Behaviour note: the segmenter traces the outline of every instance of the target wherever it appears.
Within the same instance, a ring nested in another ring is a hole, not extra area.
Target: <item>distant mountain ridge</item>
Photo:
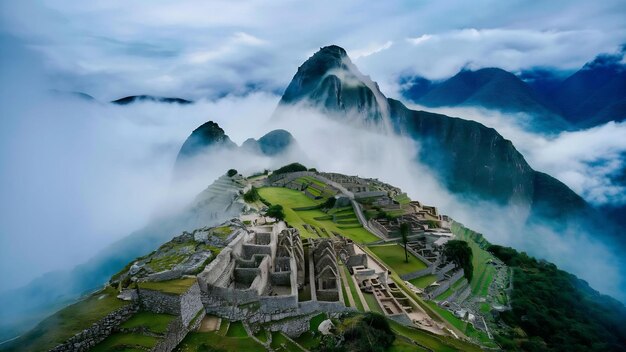
[[[184,105],[193,103],[193,101],[185,99],[174,97],[163,97],[147,95],[135,95],[133,96],[129,96],[125,97],[115,100],[111,101],[111,103],[122,105],[126,105],[138,102],[149,102],[170,103],[174,103]]]
[[[458,106],[474,106],[500,110],[506,112],[521,112],[536,116],[533,127],[539,130],[546,129],[553,131],[565,130],[569,128],[584,128],[598,125],[611,121],[623,121],[626,117],[626,65],[623,61],[624,52],[617,54],[602,54],[568,77],[562,77],[545,69],[529,70],[520,73],[519,77],[514,74],[498,68],[485,68],[474,71],[464,69],[452,77],[440,82],[434,82],[419,76],[402,78],[400,82],[403,96],[415,103],[429,107]]]

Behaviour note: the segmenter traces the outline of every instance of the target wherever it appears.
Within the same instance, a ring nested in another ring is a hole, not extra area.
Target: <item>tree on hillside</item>
[[[275,205],[271,205],[266,211],[265,216],[269,216],[281,221],[284,220],[285,216],[283,209],[283,207],[279,204]]]
[[[244,200],[249,203],[257,201],[260,199],[260,196],[256,187],[252,186],[250,190],[244,194]]]
[[[237,175],[238,171],[235,169],[229,169],[227,173],[228,178],[229,177],[232,177],[236,175]]]
[[[444,252],[445,257],[454,262],[456,266],[463,269],[465,277],[470,283],[473,275],[473,268],[472,259],[473,255],[472,251],[467,242],[459,240],[450,240],[445,244],[443,254]]]
[[[405,262],[408,263],[408,253],[407,248],[408,238],[410,227],[409,229],[409,224],[405,222],[403,222],[400,226],[400,233],[404,247],[405,253]]]

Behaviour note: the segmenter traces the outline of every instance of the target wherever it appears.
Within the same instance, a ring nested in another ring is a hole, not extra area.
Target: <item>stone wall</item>
[[[107,315],[94,324],[90,327],[73,336],[64,343],[50,350],[53,352],[80,352],[89,351],[92,347],[101,342],[118,328],[120,324],[121,324],[127,320],[138,311],[139,307],[135,304],[131,304],[114,311]]]
[[[440,283],[440,286],[435,289],[427,294],[427,299],[432,299],[444,292],[451,286],[464,276],[464,272],[463,269],[460,269],[449,279]]]
[[[275,272],[270,274],[272,285],[277,286],[290,286],[291,288],[291,271],[285,271],[281,272]]]
[[[164,313],[174,315],[179,315],[181,312],[180,297],[179,295],[152,290],[139,288],[138,291],[138,295],[141,308],[144,310],[159,314]]]
[[[288,318],[275,322],[270,323],[265,327],[271,331],[280,331],[292,338],[295,338],[299,336],[310,329],[310,321],[313,315],[302,315]]]
[[[387,194],[387,192],[383,191],[372,191],[368,192],[362,192],[354,193],[354,198],[356,199],[360,199],[373,197],[377,197],[386,196]]]
[[[155,273],[148,275],[147,278],[148,281],[165,281],[177,279],[181,277],[184,273],[183,270],[179,269],[171,269],[173,270],[168,270]]]
[[[200,309],[192,318],[192,320],[186,324],[181,316],[178,317],[169,323],[165,337],[150,351],[155,352],[169,352],[174,350],[190,331],[196,330],[199,326],[206,313],[204,309]]]
[[[186,326],[195,318],[197,314],[200,310],[204,311],[204,306],[201,299],[201,293],[200,288],[197,282],[192,285],[188,291],[183,294],[180,298],[180,307],[182,322]]]

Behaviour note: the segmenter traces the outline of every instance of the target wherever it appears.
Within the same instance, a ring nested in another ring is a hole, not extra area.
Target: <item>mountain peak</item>
[[[192,157],[199,153],[206,148],[213,146],[221,145],[229,147],[234,147],[235,145],[225,133],[223,129],[216,123],[212,121],[208,121],[195,129],[183,144],[177,158],[179,160],[186,158]]]
[[[331,55],[335,55],[339,57],[344,57],[348,56],[346,50],[339,46],[335,45],[328,45],[330,46],[321,47],[317,54],[322,53],[328,54]]]
[[[369,120],[379,120],[386,115],[388,108],[386,99],[377,86],[370,78],[362,74],[352,62],[343,48],[335,45],[331,45],[322,48],[301,65],[281,98],[280,105],[294,104],[303,102],[321,109],[325,112],[330,113],[348,114],[355,113],[362,115]]]

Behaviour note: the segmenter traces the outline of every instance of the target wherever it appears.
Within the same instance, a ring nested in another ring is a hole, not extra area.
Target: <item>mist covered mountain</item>
[[[173,104],[173,103],[185,105],[183,104],[191,104],[194,102],[189,100],[180,98],[172,97],[163,97],[147,95],[134,95],[132,96],[128,96],[114,100],[110,103],[121,105],[125,105],[140,102],[150,102],[169,103]]]
[[[438,82],[434,82],[419,76],[401,78],[402,95],[415,103],[430,107],[478,106],[508,112],[523,112],[533,117],[531,121],[525,125],[528,129],[540,132],[566,130],[570,128],[584,128],[598,125],[611,121],[623,121],[626,117],[626,66],[623,61],[624,52],[617,54],[602,54],[569,76],[564,76],[562,72],[553,72],[547,69],[525,70],[519,76],[498,68],[485,68],[474,71],[464,69],[449,79]]]
[[[554,111],[541,102],[541,98],[535,93],[533,89],[515,75],[499,68],[486,68],[475,71],[463,70],[448,80],[432,86],[423,96],[411,95],[411,89],[407,93],[407,97],[419,104],[430,107],[453,106],[477,106],[509,112],[522,112],[536,116],[533,120],[528,122],[531,128],[554,131],[569,128],[569,124],[565,121]],[[420,86],[424,85],[423,81],[417,81]]]

